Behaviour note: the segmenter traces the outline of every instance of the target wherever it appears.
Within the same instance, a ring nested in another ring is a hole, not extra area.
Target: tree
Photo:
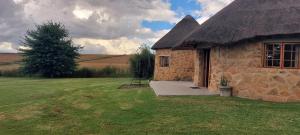
[[[19,50],[23,53],[23,63],[22,69],[25,74],[31,74],[29,75],[37,74],[46,77],[62,77],[70,75],[75,71],[77,65],[76,61],[79,57],[79,50],[82,48],[74,46],[68,32],[65,27],[60,23],[49,22],[41,25],[37,25],[35,30],[28,30],[23,42],[23,46],[28,49]]]
[[[130,66],[131,72],[134,76],[135,78],[139,78],[148,79],[152,77],[153,77],[154,69],[154,60],[155,56],[154,55],[151,51],[149,47],[146,45],[142,45],[139,49],[137,53],[131,57],[130,62]]]

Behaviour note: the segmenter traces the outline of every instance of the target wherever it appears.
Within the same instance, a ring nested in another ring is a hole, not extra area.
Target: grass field
[[[6,135],[37,134],[71,134],[69,135],[82,134],[119,135],[184,135],[213,134],[238,135],[242,134],[255,135],[259,134],[264,135],[279,135],[286,134],[295,135],[300,133],[300,103],[274,103],[258,101],[252,101],[238,98],[206,97],[156,97],[150,88],[124,89],[117,89],[120,85],[130,82],[130,79],[122,78],[117,79],[113,78],[99,79],[51,79],[7,78],[0,78],[0,134]]]
[[[108,66],[112,66],[121,69],[125,69],[125,70],[129,68],[129,60],[131,56],[129,55],[103,55],[87,54],[83,54],[84,55],[81,55],[79,61],[78,59],[79,64],[79,68],[86,68],[101,69]],[[20,66],[20,61],[22,60],[22,56],[19,55],[21,54],[1,54],[0,52],[0,71],[9,70],[14,70],[19,68]]]

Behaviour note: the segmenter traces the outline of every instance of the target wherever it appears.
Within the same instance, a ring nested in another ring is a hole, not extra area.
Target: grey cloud
[[[83,50],[80,51],[80,53],[85,54],[106,54],[108,53],[106,48],[104,46],[100,45],[97,45],[89,44],[85,46]]]
[[[12,0],[4,0],[0,1],[0,32],[1,30],[0,37],[0,42],[10,42],[17,43],[21,40],[22,36],[23,35],[24,35],[27,28],[29,28],[28,23],[26,23],[23,19],[23,11],[21,6],[20,5],[16,5]],[[17,46],[18,45],[14,44],[14,47],[17,48]]]
[[[175,14],[171,13],[159,16],[155,15],[152,15],[153,11],[161,12],[165,7],[163,0],[23,0],[23,2],[17,4],[12,1],[14,0],[0,0],[0,42],[12,42],[16,49],[27,29],[32,29],[35,24],[39,24],[50,20],[62,22],[70,31],[71,36],[75,38],[87,38],[113,40],[121,37],[146,39],[149,38],[156,38],[155,32],[147,31],[142,31],[141,21],[148,18],[156,20],[159,19],[167,21],[175,18]],[[77,5],[81,8],[92,11],[94,13],[86,20],[76,18],[73,13]],[[103,15],[108,17],[103,19]]]

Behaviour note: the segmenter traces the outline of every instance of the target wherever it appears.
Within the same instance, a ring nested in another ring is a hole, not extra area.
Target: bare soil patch
[[[81,101],[77,100],[79,101],[74,101],[72,104],[73,107],[77,109],[83,110],[87,110],[92,107],[92,105],[88,103]]]
[[[129,89],[142,88],[148,88],[149,86],[149,84],[125,84],[121,85],[118,89],[126,89],[124,90]]]
[[[41,111],[42,107],[41,106],[37,106],[36,105],[32,106],[27,106],[23,107],[20,109],[14,114],[12,114],[12,119],[17,120],[22,120],[31,118],[36,116],[42,113]]]
[[[4,113],[0,113],[0,121],[4,120],[6,117]]]

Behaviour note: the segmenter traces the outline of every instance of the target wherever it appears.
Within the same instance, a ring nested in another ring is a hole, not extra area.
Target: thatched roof
[[[235,1],[205,22],[184,40],[184,44],[193,43],[204,43],[223,44],[227,44],[239,42],[248,40],[257,39],[265,39],[269,37],[276,37],[294,35],[300,36],[300,0],[235,0]]]
[[[189,15],[184,18],[178,23],[175,26],[175,27],[162,38],[158,41],[156,42],[152,48],[153,49],[165,49],[174,47],[176,45],[197,28],[199,27],[199,23],[191,16]]]

